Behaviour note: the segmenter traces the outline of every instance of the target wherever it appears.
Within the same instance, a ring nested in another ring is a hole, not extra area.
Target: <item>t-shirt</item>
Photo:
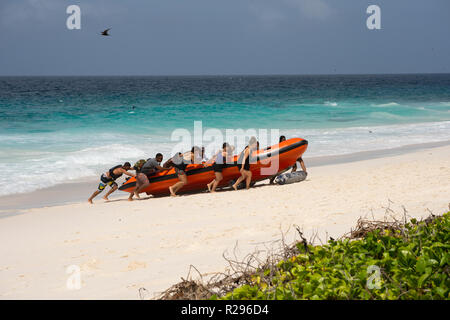
[[[223,152],[224,151],[220,150],[217,155],[215,163],[216,162],[218,164],[224,164]]]
[[[142,166],[141,171],[141,173],[146,173],[144,174],[150,173],[156,171],[158,166],[160,165],[158,161],[154,158],[149,158],[146,163]]]

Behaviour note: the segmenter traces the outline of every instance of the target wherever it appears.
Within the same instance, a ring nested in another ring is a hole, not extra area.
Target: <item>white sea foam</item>
[[[308,129],[302,130],[296,129],[282,130],[282,133],[289,137],[295,136],[304,138],[309,141],[307,156],[319,156],[347,154],[356,152],[365,151],[389,149],[414,144],[446,141],[450,140],[450,121],[444,121],[442,122],[436,122],[409,124],[382,126],[359,127],[328,129]]]
[[[388,102],[390,103],[378,104],[374,104],[371,106],[378,107],[388,107],[399,106],[401,105],[395,102]]]
[[[145,150],[136,146],[131,146],[119,144],[113,144],[104,146],[89,148],[73,152],[50,152],[34,153],[33,157],[29,154],[21,159],[13,158],[8,161],[1,160],[0,165],[0,169],[4,174],[0,176],[0,195],[28,192],[62,183],[75,181],[84,178],[96,177],[106,170],[108,165],[118,164],[145,156]],[[11,178],[14,177],[14,183],[11,187]]]
[[[327,106],[331,106],[335,107],[339,105],[338,104],[337,102],[333,102],[327,101],[323,104]]]
[[[371,112],[369,115],[370,118],[374,118],[386,120],[388,119],[393,120],[400,120],[405,119],[405,116],[398,115],[387,112]]]
[[[158,152],[163,153],[166,158],[172,155],[175,142],[170,142],[170,136],[155,137],[150,135],[116,134],[99,134],[95,136],[95,145],[88,139],[89,135],[62,135],[45,136],[44,142],[48,144],[48,148],[42,148],[42,138],[34,135],[9,137],[11,141],[0,135],[0,141],[4,147],[7,140],[13,143],[4,149],[10,151],[0,154],[0,169],[3,174],[0,177],[0,195],[29,192],[35,190],[81,179],[95,179],[112,166],[127,161],[132,162],[154,156]],[[279,134],[283,134],[289,137],[301,137],[310,141],[305,157],[345,154],[364,151],[388,149],[413,144],[444,141],[450,140],[450,121],[380,126],[342,128],[328,129],[296,129],[280,130]],[[40,148],[33,148],[36,144],[40,144]],[[262,146],[266,143],[260,138]],[[11,148],[19,144],[20,148]],[[83,145],[79,140],[86,140]],[[62,143],[67,140],[67,144]]]

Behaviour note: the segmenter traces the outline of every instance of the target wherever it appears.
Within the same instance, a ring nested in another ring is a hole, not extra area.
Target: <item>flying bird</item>
[[[109,36],[111,35],[107,32],[112,29],[110,28],[108,29],[107,29],[102,32],[101,33],[102,36]]]

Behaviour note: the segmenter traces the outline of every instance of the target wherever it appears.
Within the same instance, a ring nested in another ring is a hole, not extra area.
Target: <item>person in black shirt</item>
[[[252,153],[257,150],[257,141],[255,137],[251,137],[248,146],[244,149],[242,158],[241,162],[242,164],[240,169],[241,175],[238,179],[233,185],[232,187],[236,190],[241,182],[244,180],[246,181],[246,189],[249,189],[252,177],[252,173],[250,169],[250,162],[252,157]]]
[[[173,197],[177,196],[177,192],[187,183],[187,178],[186,169],[188,164],[201,163],[201,148],[194,146],[190,151],[183,154],[179,152],[172,158],[172,163],[176,173],[179,180],[178,182],[171,186],[169,188],[170,195]]]
[[[234,148],[227,143],[223,143],[222,149],[217,152],[209,162],[213,162],[213,168],[215,175],[215,179],[208,183],[207,186],[209,192],[214,193],[216,189],[219,184],[223,179],[223,174],[222,174],[224,167],[225,169],[226,164],[230,162]]]

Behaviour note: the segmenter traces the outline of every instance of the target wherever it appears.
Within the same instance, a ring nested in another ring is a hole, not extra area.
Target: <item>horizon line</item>
[[[34,75],[0,75],[0,77],[231,77],[235,76],[238,77],[267,76],[367,76],[374,75],[378,76],[397,75],[441,75],[450,74],[450,72],[405,72],[403,73],[324,73],[286,74],[281,73],[265,74],[250,74],[252,73],[244,74],[175,74],[127,74],[129,75],[123,74],[124,75],[116,74],[79,74],[69,75],[65,74]]]

